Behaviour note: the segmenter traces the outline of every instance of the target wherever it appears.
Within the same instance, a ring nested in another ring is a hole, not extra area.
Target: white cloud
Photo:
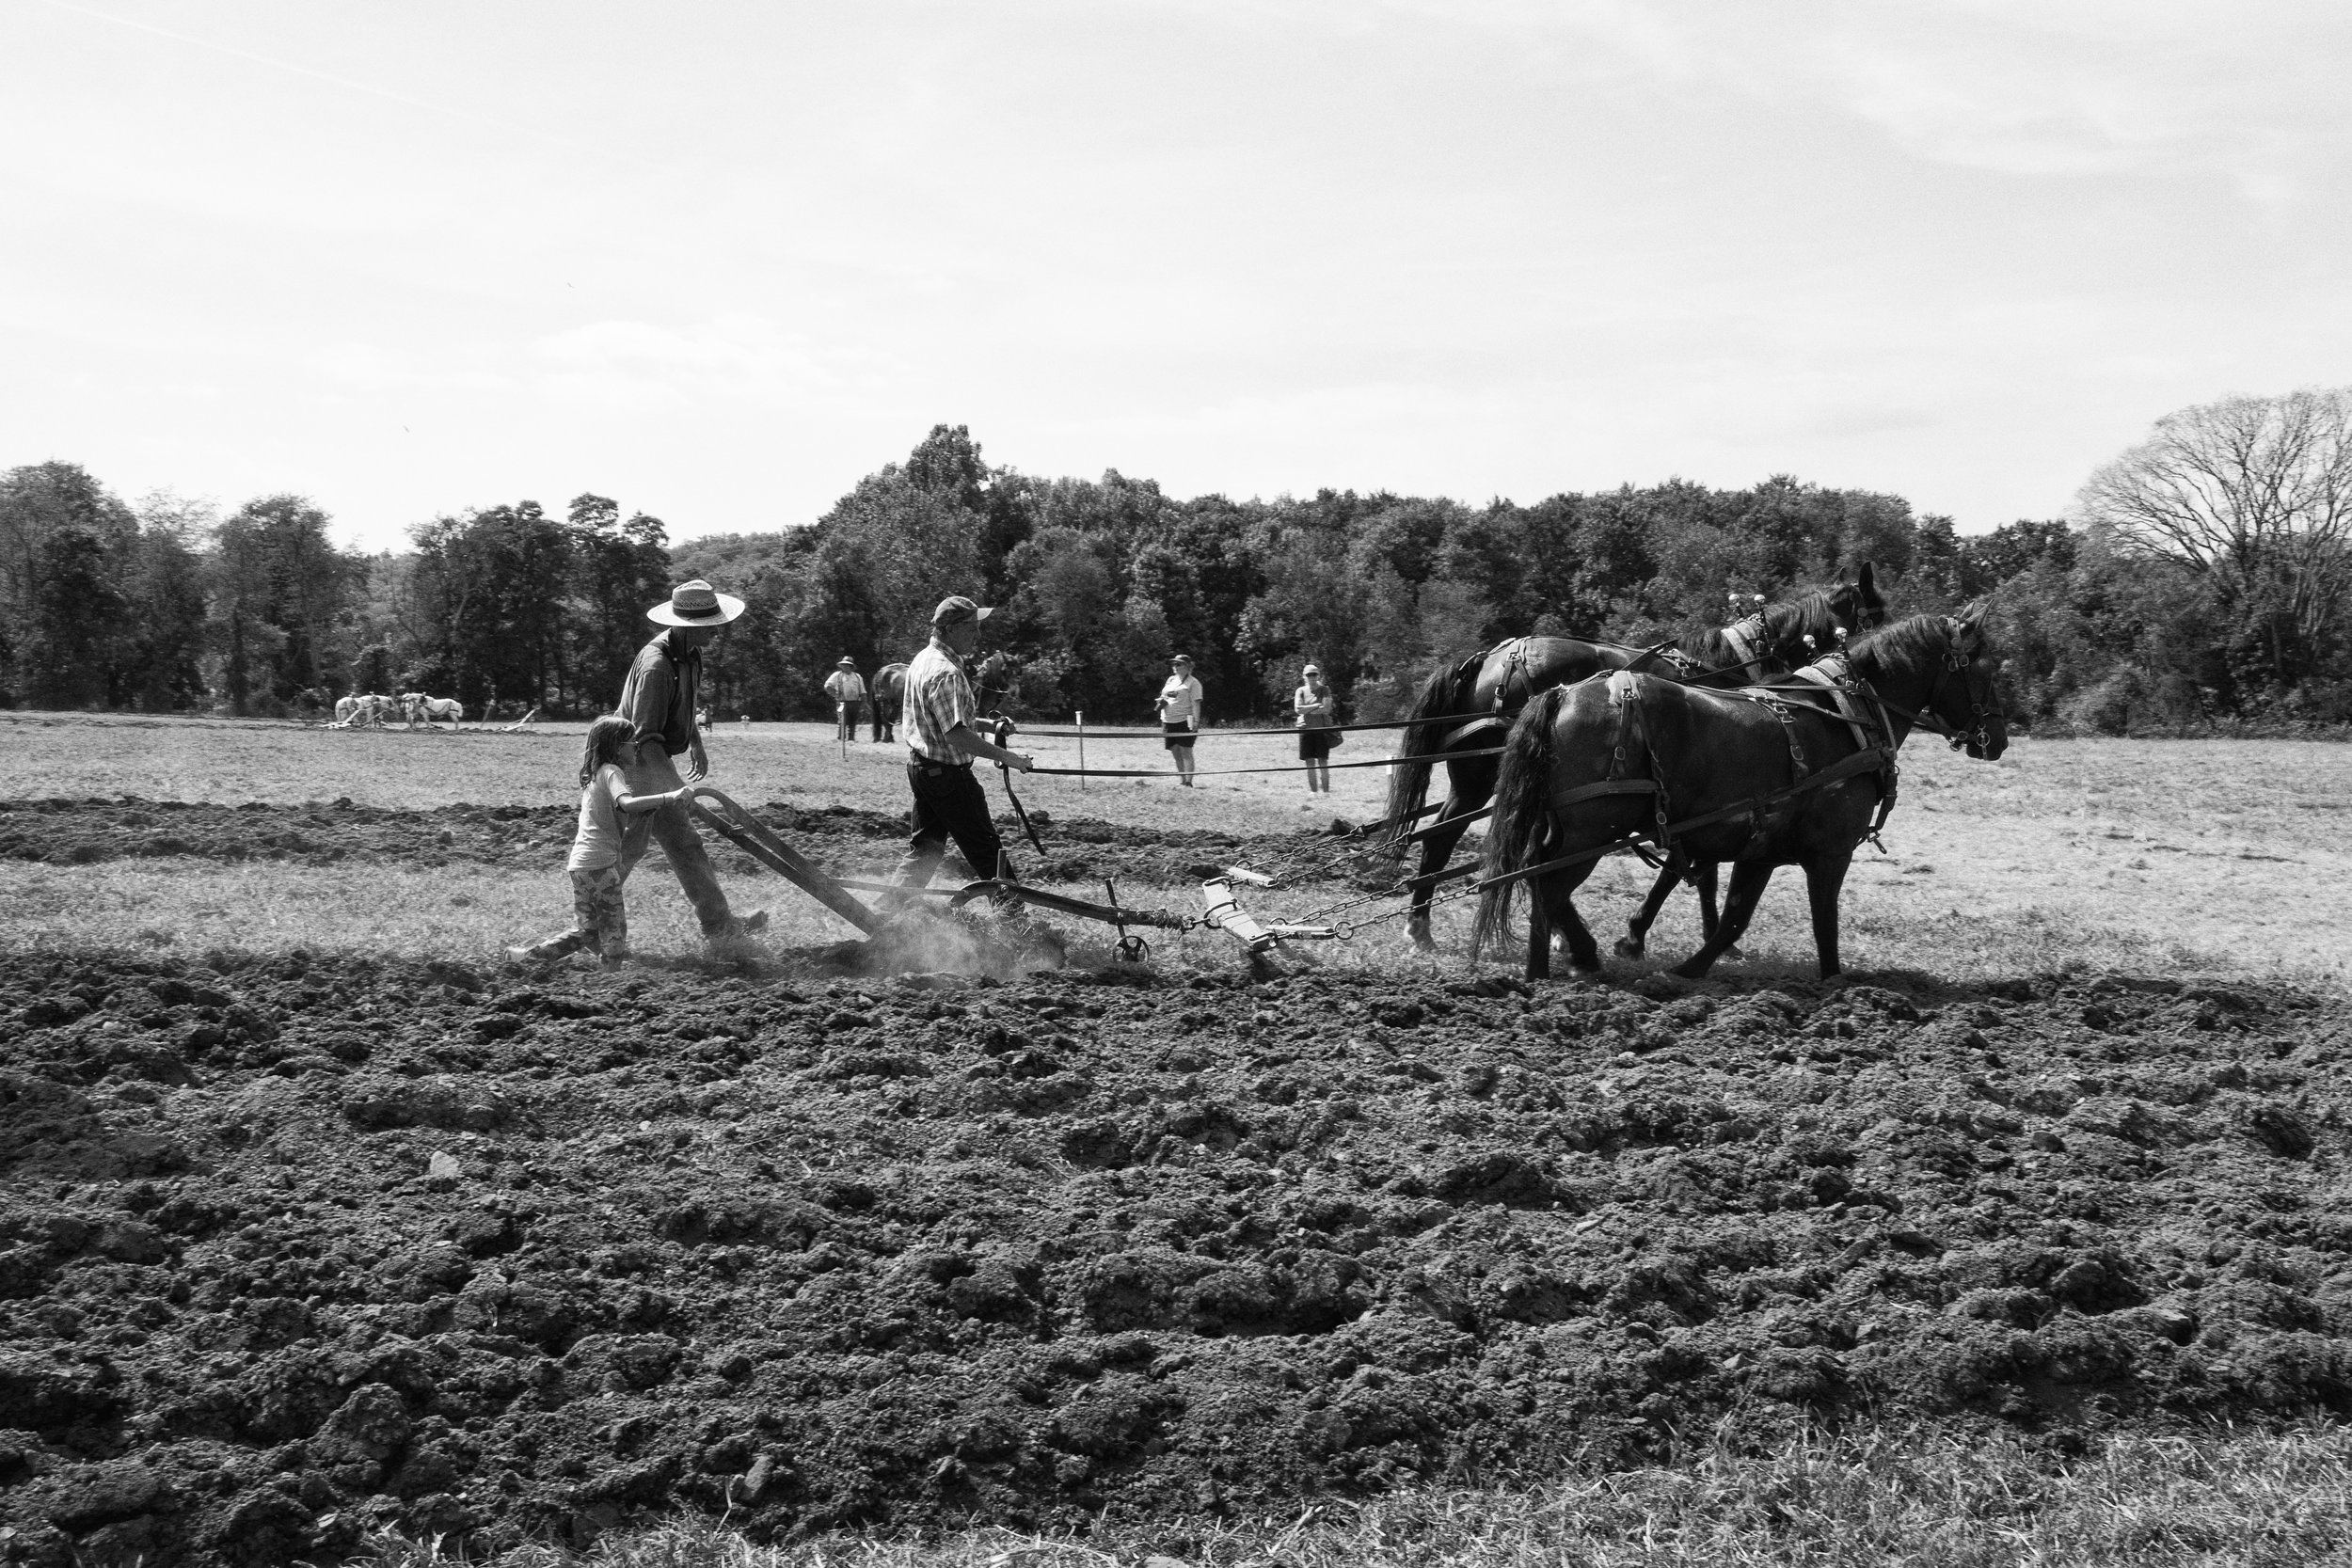
[[[539,386],[555,395],[618,407],[711,397],[750,398],[779,404],[800,404],[842,388],[847,378],[808,351],[800,336],[759,315],[733,315],[675,328],[642,320],[606,320],[542,336],[532,344],[532,355],[549,368],[539,376]]]
[[[2352,140],[2352,96],[2344,89],[2345,57],[2352,50],[2352,9],[2328,0],[1809,0],[1764,5],[1740,0],[1673,6],[1627,0],[1390,0],[1387,10],[1526,38],[1528,69],[1590,75],[1596,47],[1622,69],[1700,96],[1728,90],[1780,104],[1816,104],[1864,122],[1919,158],[2022,176],[2079,176],[2137,170],[2221,172],[2258,201],[2293,199],[2336,170]],[[1582,42],[1581,53],[1559,48],[1564,37]]]

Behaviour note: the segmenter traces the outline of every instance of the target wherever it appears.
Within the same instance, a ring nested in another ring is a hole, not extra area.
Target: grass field
[[[1849,967],[1975,977],[2066,962],[2135,972],[2266,974],[2341,989],[2352,974],[2352,748],[2306,741],[2023,741],[1997,764],[1975,763],[1927,739],[1905,750],[1904,796],[1882,855],[1866,847],[1850,879],[1845,909]],[[566,921],[559,866],[541,883],[501,872],[344,869],[160,861],[77,866],[0,864],[0,942],[15,944],[311,946],[478,956]],[[283,724],[0,714],[0,788],[12,795],[289,802],[342,799],[382,807],[568,802],[580,725],[548,725],[529,734],[333,732]],[[1309,799],[1294,774],[1212,776],[1187,791],[1167,778],[1118,782],[1031,777],[1020,788],[1034,812],[1156,827],[1273,833],[1379,816],[1384,769],[1339,769],[1332,795]],[[713,783],[743,800],[898,810],[904,800],[902,752],[891,746],[835,747],[828,725],[773,724],[712,736]],[[1784,872],[1768,894],[1748,940],[1753,972],[1810,965],[1801,877]],[[673,883],[641,880],[630,910],[643,952],[689,954],[694,934]],[[1597,930],[1612,935],[1647,883],[1646,868],[1618,860],[1596,874],[1580,901]],[[774,908],[785,944],[835,940],[847,927],[771,884],[738,895]],[[1213,732],[1200,749],[1203,767],[1282,768],[1295,762],[1287,737],[1221,738]],[[1392,920],[1368,925],[1333,960],[1375,964],[1418,962]],[[1652,940],[1653,962],[1674,962],[1697,941],[1695,908],[1686,896],[1672,903]],[[1163,768],[1165,754],[1149,737],[1089,742],[1090,766]],[[1331,894],[1258,895],[1251,907],[1292,919],[1316,912]],[[1440,911],[1439,932],[1456,961],[1467,924],[1460,906]],[[1043,766],[1075,765],[1074,741],[1028,741]],[[1383,736],[1357,735],[1342,761],[1378,756]]]

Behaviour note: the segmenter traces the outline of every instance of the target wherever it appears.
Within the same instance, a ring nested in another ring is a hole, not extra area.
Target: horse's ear
[[[1973,633],[1980,632],[1983,621],[1989,603],[1987,599],[1979,598],[1963,608],[1955,618],[1963,630]]]

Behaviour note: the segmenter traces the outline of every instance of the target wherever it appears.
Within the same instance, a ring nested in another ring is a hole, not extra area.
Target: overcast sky
[[[1480,501],[1681,477],[1733,487],[1776,474],[1896,492],[1971,531],[2061,512],[2087,473],[2169,410],[2227,393],[2352,382],[2352,6],[1864,0],[1852,4],[1311,0],[619,5],[588,0],[0,0],[0,466],[67,458],[131,499],[160,486],[233,505],[261,492],[307,493],[370,547],[439,511],[598,490],[691,534],[802,524],[940,421],[968,424],[990,460],[1040,475],[1148,475],[1177,495],[1388,488]]]

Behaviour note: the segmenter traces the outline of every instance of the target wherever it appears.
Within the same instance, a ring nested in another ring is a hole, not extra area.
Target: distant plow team
[[[458,699],[432,697],[419,691],[393,695],[367,694],[343,696],[336,701],[330,728],[388,727],[398,721],[409,728],[436,727],[445,720],[453,729],[461,729],[465,707]]]

